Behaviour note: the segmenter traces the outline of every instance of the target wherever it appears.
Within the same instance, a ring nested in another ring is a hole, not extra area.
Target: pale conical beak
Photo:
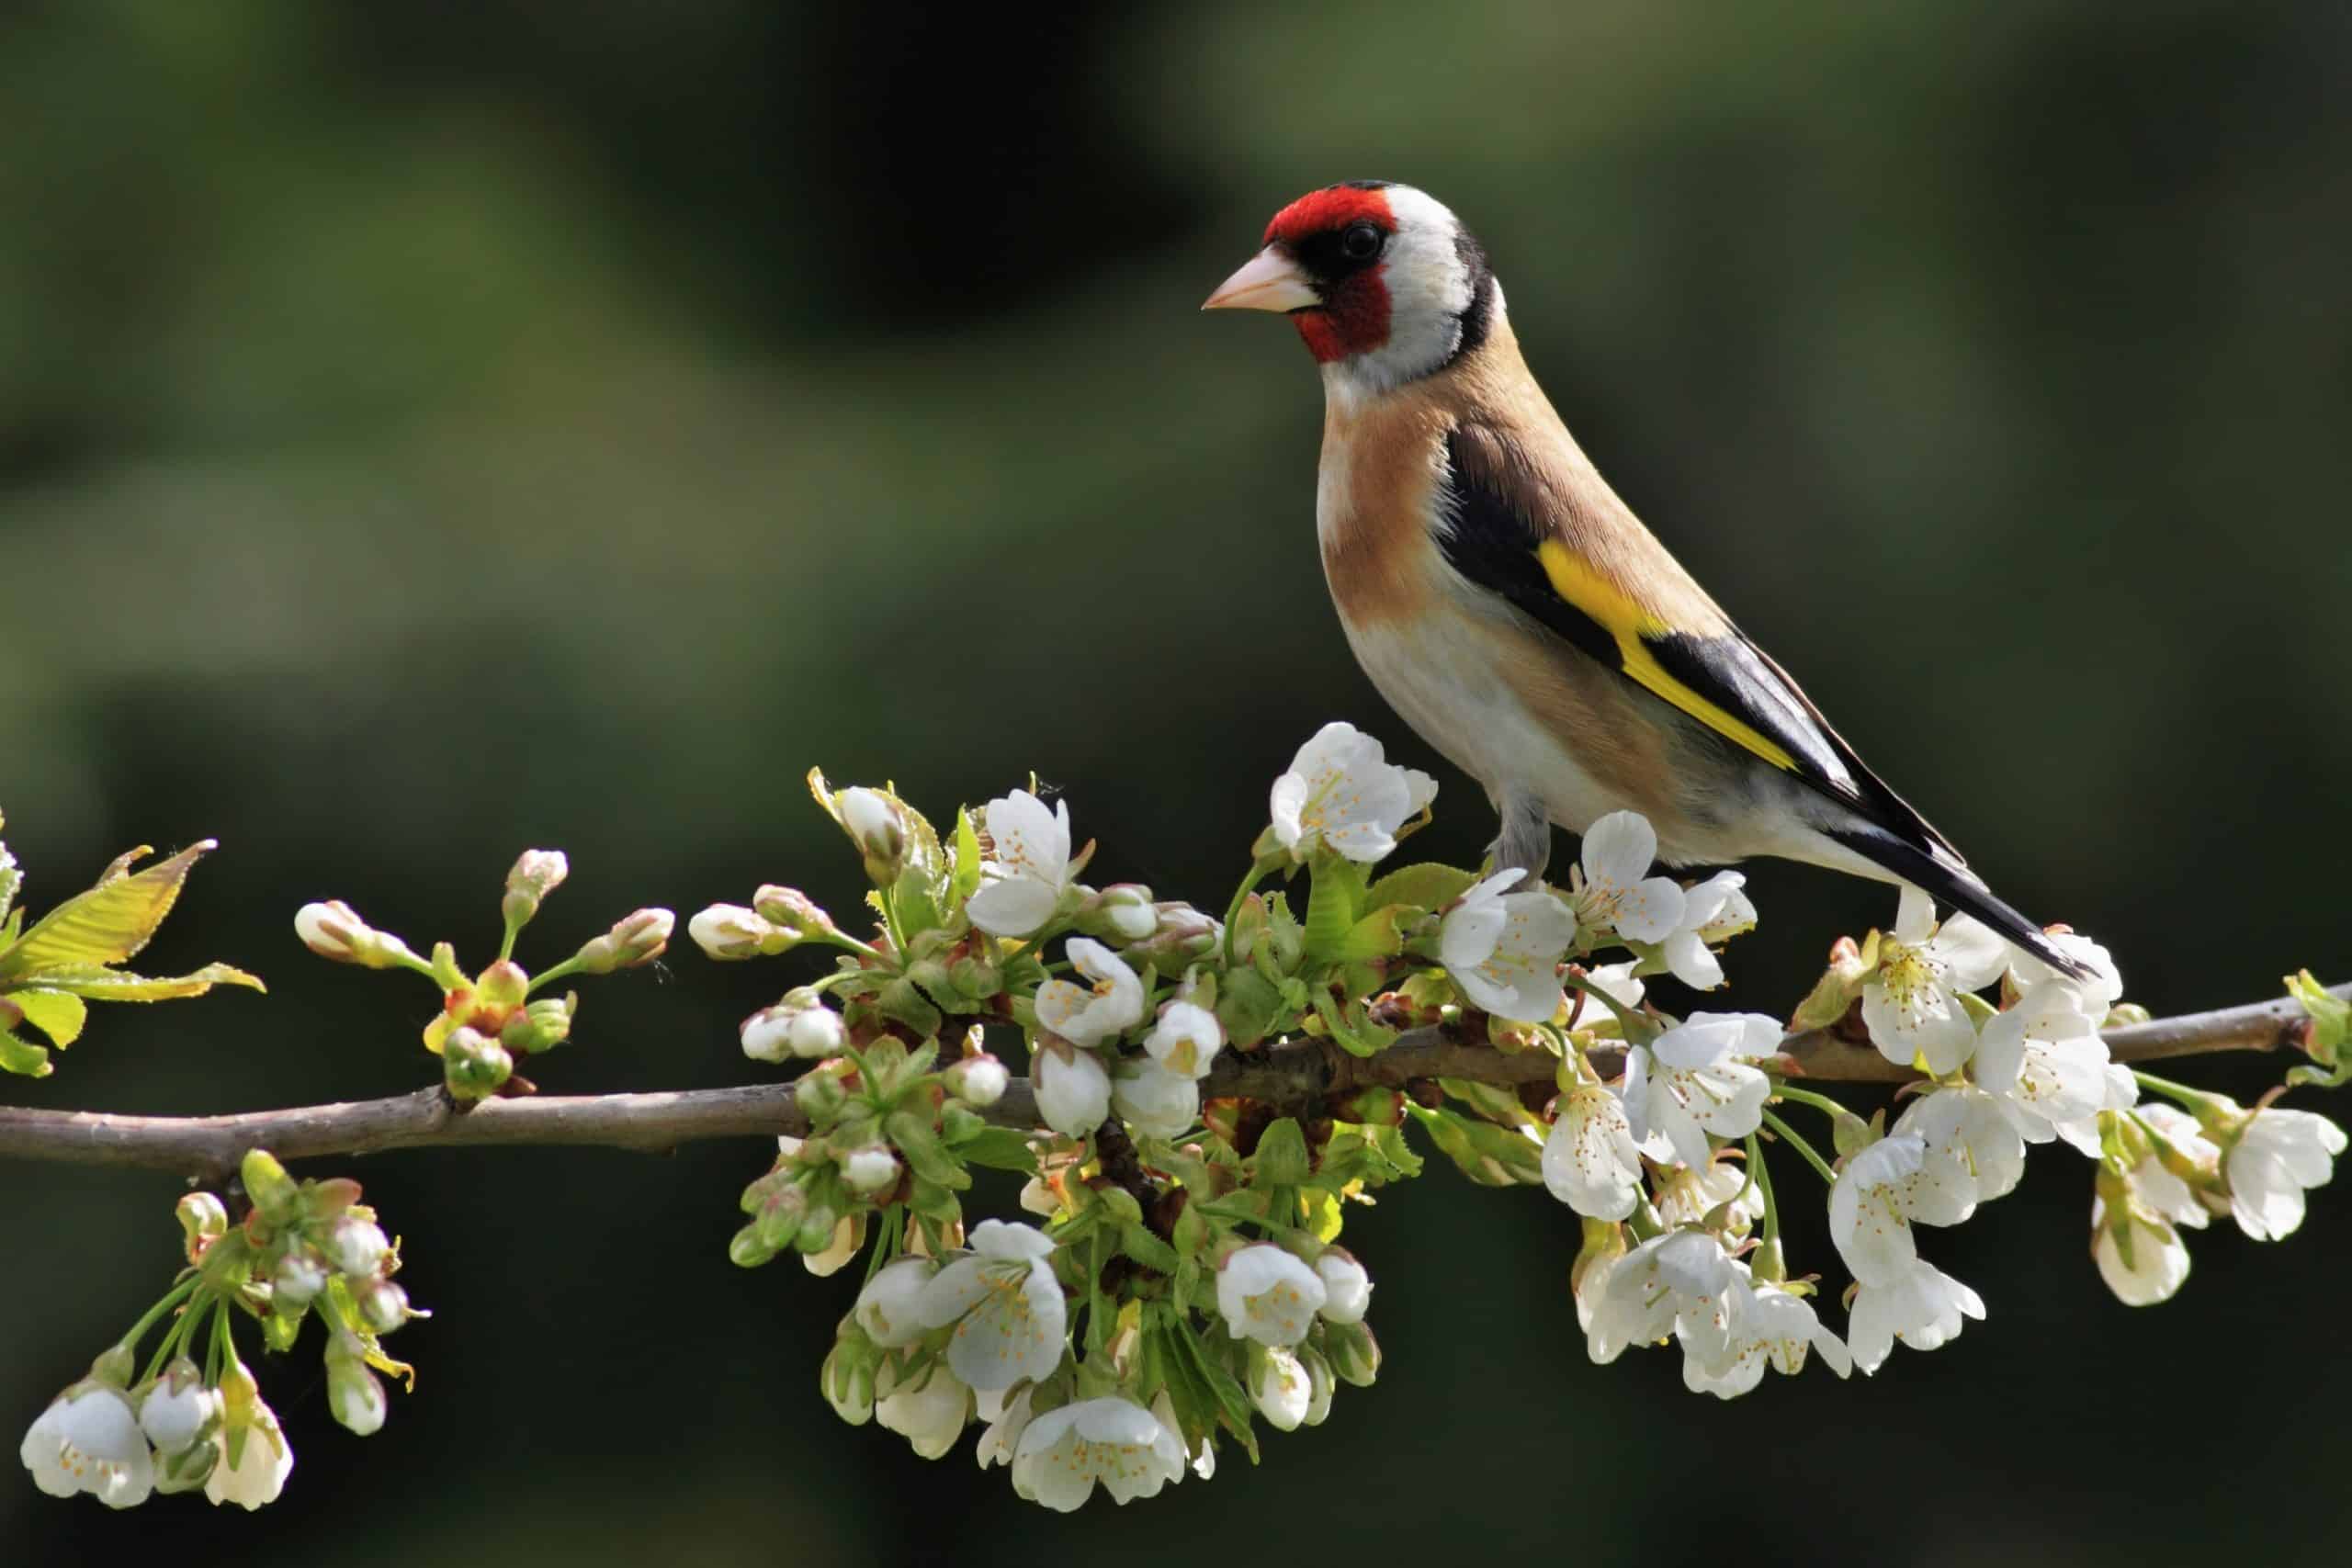
[[[1234,273],[1204,301],[1202,310],[1245,309],[1281,312],[1320,306],[1323,301],[1303,271],[1274,246],[1269,246]]]

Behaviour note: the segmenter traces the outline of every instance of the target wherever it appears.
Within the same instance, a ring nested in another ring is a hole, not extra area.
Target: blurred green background
[[[1372,175],[1426,186],[1483,234],[1537,372],[1605,470],[1735,613],[2012,900],[2104,936],[2159,1012],[2268,996],[2291,964],[2352,973],[2340,884],[2352,479],[2352,11],[2327,4],[1121,6],[1041,21],[983,6],[63,0],[9,7],[0,50],[0,801],[39,909],[130,844],[221,837],[149,964],[225,959],[264,973],[273,993],[102,1013],[52,1079],[0,1083],[15,1103],[189,1113],[400,1091],[427,1080],[424,987],[311,960],[288,926],[300,901],[338,895],[414,942],[492,942],[499,878],[522,846],[564,846],[576,868],[526,948],[545,961],[641,902],[691,909],[782,879],[849,907],[857,867],[799,784],[813,763],[952,809],[1039,772],[1067,790],[1102,872],[1217,906],[1264,819],[1264,785],[1318,723],[1346,716],[1444,780],[1435,849],[1474,858],[1491,829],[1477,791],[1419,747],[1352,667],[1320,586],[1310,523],[1320,393],[1282,323],[1195,315],[1276,207],[1308,186]],[[1588,1366],[1566,1287],[1573,1215],[1440,1173],[1356,1223],[1389,1370],[1330,1421],[1143,1507],[1048,1517],[957,1452],[928,1466],[885,1432],[842,1428],[816,1397],[816,1364],[853,1284],[727,1264],[735,1194],[766,1157],[744,1143],[633,1155],[467,1151],[345,1162],[409,1241],[420,1389],[365,1443],[327,1422],[314,1343],[262,1374],[300,1456],[284,1501],[253,1519],[174,1498],[119,1517],[0,1483],[0,1563],[75,1562],[100,1550],[369,1563],[970,1561],[1561,1551],[1597,1563],[1743,1551],[1950,1563],[2344,1559],[2352,1518],[2335,1437],[2352,1376],[2335,1344],[2352,1194],[2329,1190],[2282,1247],[2209,1232],[2183,1297],[2153,1313],[2116,1305],[2085,1257],[2088,1171],[2063,1153],[1930,1256],[1986,1294],[1990,1321],[1853,1387],[1817,1371],[1726,1407],[1685,1394],[1671,1354]],[[26,1423],[169,1279],[177,1239],[167,1178],[13,1165],[0,1420]],[[580,1032],[541,1079],[568,1091],[744,1081],[732,1025],[806,966],[715,967],[695,954],[585,990]],[[1732,955],[1738,1004],[1785,1010],[1833,935],[1886,915],[1883,893],[1797,867],[1753,870],[1767,923]],[[2250,1099],[2281,1066],[2252,1061],[2212,1075]],[[1801,1267],[1836,1268],[1813,1223],[1795,1232]]]

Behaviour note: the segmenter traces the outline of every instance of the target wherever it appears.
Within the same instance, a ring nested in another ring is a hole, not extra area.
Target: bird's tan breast
[[[1430,539],[1444,473],[1444,442],[1452,419],[1427,399],[1393,394],[1360,409],[1328,408],[1316,505],[1318,540],[1327,581],[1340,615],[1352,626],[1405,620],[1426,611],[1437,585],[1430,577],[1433,552]]]

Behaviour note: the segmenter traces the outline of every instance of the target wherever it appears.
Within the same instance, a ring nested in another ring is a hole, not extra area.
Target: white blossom
[[[2101,1277],[2119,1300],[2131,1306],[2160,1303],[2177,1293],[2190,1271],[2190,1256],[2175,1223],[2139,1200],[2136,1178],[2115,1182],[2120,1190],[2111,1203],[2107,1190],[2095,1192],[2092,1213],[2093,1257]]]
[[[1619,811],[1601,816],[1588,828],[1582,839],[1578,869],[1572,874],[1574,914],[1579,928],[1589,932],[1609,931],[1624,940],[1649,942],[1663,942],[1680,926],[1686,899],[1682,888],[1669,877],[1648,875],[1657,853],[1657,837],[1646,818],[1633,811]]]
[[[1687,1389],[1727,1400],[1754,1390],[1769,1367],[1791,1377],[1801,1371],[1814,1351],[1842,1379],[1849,1374],[1852,1363],[1846,1343],[1821,1323],[1811,1301],[1773,1285],[1757,1286],[1743,1265],[1735,1264],[1734,1306],[1729,1314],[1730,1331],[1717,1354],[1710,1359],[1686,1346],[1682,1372]]]
[[[1329,1247],[1317,1256],[1314,1268],[1325,1289],[1325,1300],[1317,1312],[1326,1321],[1345,1325],[1361,1322],[1367,1311],[1374,1285],[1365,1268],[1351,1254],[1338,1247]]]
[[[1168,1070],[1149,1058],[1124,1066],[1112,1081],[1112,1104],[1114,1111],[1140,1134],[1164,1138],[1177,1138],[1198,1122],[1201,1104],[1199,1084],[1193,1077]]]
[[[1073,936],[1066,944],[1067,954],[1089,984],[1084,987],[1059,976],[1044,982],[1035,994],[1035,1012],[1040,1026],[1075,1044],[1090,1047],[1119,1035],[1143,1019],[1147,1000],[1138,976],[1116,953],[1093,940]]]
[[[1586,1217],[1612,1221],[1627,1219],[1638,1204],[1643,1167],[1623,1100],[1600,1085],[1583,1082],[1560,1098],[1556,1118],[1544,1145],[1541,1167],[1546,1188],[1555,1199]]]
[[[971,1233],[972,1254],[950,1263],[925,1284],[916,1304],[917,1315],[927,1329],[956,1325],[945,1355],[957,1378],[976,1389],[1003,1389],[1020,1382],[1044,1380],[1059,1365],[1065,1347],[1066,1304],[1051,1264],[1054,1243],[1032,1225],[990,1219],[979,1223]]]
[[[1587,987],[1600,993],[1628,1011],[1638,1009],[1645,994],[1645,983],[1633,973],[1640,960],[1626,960],[1616,964],[1594,965],[1588,968],[1584,978]],[[1585,1022],[1599,1021],[1594,1015],[1607,1012],[1604,1008],[1588,1009]]]
[[[1917,1257],[1905,1197],[1925,1164],[1925,1141],[1917,1134],[1895,1134],[1862,1148],[1848,1159],[1829,1194],[1829,1214],[1832,1240],[1849,1273],[1861,1283],[1893,1283],[1905,1277]]]
[[[1670,1333],[1681,1340],[1687,1351],[1712,1364],[1724,1359],[1730,1342],[1731,1316],[1738,1303],[1735,1292],[1746,1290],[1718,1240],[1702,1229],[1677,1229],[1644,1241],[1601,1271],[1597,1265],[1584,1280],[1584,1293],[1592,1303],[1587,1340],[1589,1358],[1599,1365],[1612,1362],[1628,1346],[1660,1342]]]
[[[1296,858],[1303,859],[1320,842],[1349,860],[1369,863],[1384,858],[1396,848],[1396,829],[1432,801],[1438,786],[1427,773],[1387,762],[1381,743],[1341,721],[1326,725],[1297,751],[1289,769],[1273,783],[1270,804],[1275,839]]]
[[[1287,1348],[1271,1346],[1252,1354],[1254,1373],[1249,1391],[1252,1404],[1265,1419],[1279,1431],[1293,1431],[1305,1422],[1312,1398],[1312,1382],[1299,1358]]]
[[[975,927],[1000,937],[1026,937],[1051,920],[1070,884],[1070,828],[1067,800],[1057,801],[1053,811],[1027,790],[1016,790],[986,805],[982,820],[991,847],[982,865],[983,883],[966,903],[967,914]]]
[[[1068,1137],[1082,1137],[1093,1132],[1109,1116],[1112,1090],[1111,1079],[1100,1058],[1093,1052],[1042,1043],[1033,1055],[1031,1068],[1039,1114],[1047,1126]]]
[[[1699,1010],[1645,1047],[1635,1047],[1627,1054],[1623,1097],[1631,1134],[1638,1145],[1662,1135],[1679,1161],[1693,1167],[1707,1164],[1713,1155],[1708,1134],[1736,1139],[1758,1130],[1770,1080],[1749,1059],[1776,1053],[1783,1035],[1778,1021],[1761,1014],[1721,1014]]]
[[[2264,1108],[2256,1111],[2228,1149],[2223,1165],[2233,1216],[2246,1235],[2257,1241],[2282,1239],[2299,1227],[2305,1214],[2305,1191],[2325,1184],[2332,1178],[2334,1159],[2346,1148],[2346,1134],[2337,1124],[2315,1113]]]
[[[1726,1222],[1732,1235],[1745,1234],[1761,1220],[1763,1206],[1761,1185],[1751,1183],[1744,1164],[1720,1157],[1702,1167],[1675,1166],[1658,1178],[1654,1201],[1660,1220],[1668,1226],[1698,1224],[1717,1209],[1727,1204]]]
[[[1022,1387],[1017,1393],[1003,1390],[976,1391],[977,1416],[987,1426],[976,1444],[976,1461],[983,1471],[997,1465],[1012,1465],[1020,1438],[1030,1422],[1033,1387]]]
[[[2064,932],[2048,935],[2047,940],[2059,950],[2086,966],[2091,972],[2087,977],[2069,976],[2023,949],[2011,949],[2007,965],[2021,993],[2044,983],[2064,986],[2075,993],[2077,1008],[2096,1024],[2103,1021],[2122,997],[2123,986],[2119,968],[2107,947],[2079,933]]]
[[[2055,1137],[2087,1158],[2098,1159],[2103,1156],[2100,1120],[2101,1112],[2150,1109],[2140,1106],[2139,1084],[2128,1066],[2109,1061],[2101,1075],[2103,1095],[2098,1110],[2075,1120],[2052,1123]]]
[[[1266,1345],[1290,1347],[1304,1339],[1328,1296],[1321,1276],[1279,1245],[1261,1243],[1242,1247],[1229,1256],[1219,1269],[1216,1287],[1217,1304],[1230,1337],[1250,1337]]]
[[[252,1512],[278,1499],[295,1461],[293,1452],[272,1409],[255,1396],[249,1422],[242,1427],[243,1443],[232,1467],[230,1455],[235,1430],[224,1428],[214,1436],[221,1454],[206,1483],[205,1494],[214,1505],[235,1504]]]
[[[166,1455],[180,1453],[196,1442],[208,1424],[220,1414],[221,1404],[220,1393],[205,1385],[199,1371],[192,1361],[184,1357],[177,1359],[162,1378],[150,1386],[139,1404],[139,1424],[147,1439]]]
[[[1558,973],[1559,964],[1577,931],[1575,917],[1562,901],[1546,891],[1506,892],[1526,874],[1514,867],[1479,882],[1444,917],[1440,929],[1440,958],[1470,1001],[1488,1012],[1512,1021],[1537,1023],[1549,1021],[1563,1006],[1565,995]]]
[[[1181,1441],[1145,1408],[1123,1398],[1104,1397],[1068,1404],[1032,1418],[1020,1438],[1011,1470],[1017,1495],[1060,1512],[1073,1512],[1087,1501],[1098,1482],[1118,1504],[1156,1495],[1167,1483],[1182,1481],[1186,1458]]]
[[[1962,1333],[1964,1318],[1984,1319],[1984,1304],[1974,1291],[1914,1256],[1905,1267],[1860,1286],[1852,1304],[1848,1342],[1854,1364],[1871,1374],[1884,1362],[1895,1339],[1921,1351],[1936,1349]]]
[[[971,1416],[973,1392],[946,1367],[933,1365],[914,1382],[900,1383],[892,1379],[886,1367],[877,1381],[874,1417],[880,1425],[906,1438],[919,1458],[936,1460],[949,1451]]]
[[[1153,1060],[1168,1071],[1196,1079],[1205,1077],[1225,1041],[1222,1026],[1214,1012],[1191,1001],[1176,1000],[1165,1007],[1144,1042],[1145,1050]]]
[[[1174,1413],[1173,1403],[1164,1388],[1155,1398],[1149,1409],[1171,1441],[1177,1445],[1180,1453],[1185,1450],[1184,1438]],[[1197,1477],[1204,1481],[1212,1478],[1216,1468],[1214,1447],[1205,1437],[1193,1454],[1190,1467]],[[1181,1472],[1171,1479],[1181,1483],[1182,1478]],[[1310,1413],[1309,1423],[1313,1425],[1315,1418]]]
[[[1754,927],[1757,910],[1744,891],[1745,874],[1735,871],[1724,871],[1685,890],[1680,917],[1662,942],[1662,954],[1675,978],[1696,990],[1711,990],[1724,985],[1724,974],[1712,947]]]
[[[876,1346],[896,1349],[911,1344],[927,1331],[919,1307],[933,1269],[927,1259],[903,1257],[882,1267],[863,1287],[853,1308],[853,1319]]]
[[[1977,1025],[1960,998],[1996,980],[2007,965],[2010,951],[1999,937],[1971,916],[1960,913],[1938,926],[1931,897],[1908,884],[1902,888],[1894,931],[1881,937],[1879,968],[1863,983],[1862,1017],[1873,1043],[1889,1061],[1906,1067],[1921,1057],[1937,1077],[1951,1073],[1966,1062],[1976,1045]]]
[[[1938,1225],[1957,1225],[1972,1216],[1977,1205],[2009,1194],[2022,1178],[2026,1157],[2024,1140],[2002,1102],[1982,1089],[1955,1086],[1939,1089],[1914,1100],[1895,1124],[1894,1133],[1917,1136],[1922,1144],[1922,1163],[1896,1186],[1897,1203],[1912,1222]]]
[[[2097,1031],[2096,1020],[2079,1010],[2080,992],[2060,982],[2042,982],[2023,992],[2017,1003],[1987,1021],[1978,1039],[1973,1071],[1974,1081],[1999,1100],[2026,1141],[2038,1144],[2052,1141],[2059,1126],[2096,1115],[2105,1102],[2109,1051]]]
[[[87,1380],[62,1393],[32,1424],[20,1446],[20,1458],[42,1493],[63,1498],[86,1491],[111,1508],[127,1508],[145,1502],[154,1487],[154,1465],[149,1443],[130,1398],[119,1389]]]

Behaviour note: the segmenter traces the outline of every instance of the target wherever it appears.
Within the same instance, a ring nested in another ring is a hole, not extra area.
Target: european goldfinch
[[[1321,368],[1327,400],[1316,515],[1326,578],[1353,652],[1385,698],[1424,739],[1484,786],[1501,818],[1494,863],[1542,874],[1555,823],[1580,834],[1600,816],[1628,807],[1650,820],[1667,864],[1721,864],[1773,855],[1917,887],[1971,914],[2067,974],[2080,966],[1980,880],[1942,836],[1866,767],[1786,672],[1745,636],[1603,480],[1537,385],[1510,331],[1502,291],[1478,243],[1444,205],[1408,186],[1362,180],[1312,192],[1282,209],[1266,229],[1262,248],[1204,304],[1288,313]]]

